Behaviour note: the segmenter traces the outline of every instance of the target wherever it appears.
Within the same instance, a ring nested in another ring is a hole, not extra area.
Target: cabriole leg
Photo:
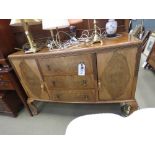
[[[136,101],[132,101],[130,102],[126,102],[121,104],[121,114],[124,116],[128,116],[135,111],[139,109],[138,105]]]
[[[38,109],[34,102],[34,100],[29,98],[27,101],[27,103],[29,106],[31,110],[33,115],[37,115],[38,113]]]

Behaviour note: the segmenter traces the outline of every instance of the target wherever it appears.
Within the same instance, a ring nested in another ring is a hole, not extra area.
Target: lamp
[[[39,50],[36,46],[36,45],[33,40],[31,33],[29,31],[29,25],[36,25],[41,23],[41,20],[37,19],[12,19],[10,25],[13,26],[23,26],[24,30],[30,46],[30,49],[24,52],[27,53],[34,53],[38,51]]]
[[[83,20],[81,19],[68,19],[68,21],[70,25],[75,24],[81,23]]]
[[[58,33],[58,29],[59,28],[64,28],[69,27],[69,23],[67,19],[57,19],[59,20],[55,19],[43,19],[42,22],[42,28],[45,30],[50,30],[50,31],[52,38],[52,43],[50,48],[54,49],[53,48],[53,44],[55,47],[57,43],[55,41],[54,36],[53,29],[56,29]],[[60,41],[60,36],[59,33],[58,35],[59,43]]]
[[[61,47],[62,49],[62,44],[61,44],[57,45],[59,44],[55,41],[54,36],[53,29],[57,29],[57,33],[59,28],[64,28],[68,27],[73,24],[77,24],[83,21],[82,19],[43,19],[42,22],[42,28],[45,30],[50,30],[51,36],[52,36],[52,40],[48,46],[51,50],[52,49],[55,47]],[[58,32],[57,34],[59,42],[60,44],[60,36]],[[71,37],[68,33],[64,32],[66,34]],[[75,39],[77,40],[76,37]]]

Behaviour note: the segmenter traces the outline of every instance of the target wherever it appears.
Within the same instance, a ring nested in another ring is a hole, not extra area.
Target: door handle
[[[41,83],[41,88],[43,91],[44,87],[44,83]]]
[[[100,90],[101,87],[101,83],[99,79],[98,81],[98,87]]]

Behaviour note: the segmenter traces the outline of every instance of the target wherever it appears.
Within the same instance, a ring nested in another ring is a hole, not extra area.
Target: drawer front
[[[70,89],[83,89],[94,88],[94,84],[95,84],[94,80],[94,76],[92,75],[88,75],[86,76],[57,76],[49,77],[45,77],[45,80],[49,89],[61,88]]]
[[[8,75],[9,74],[0,74],[0,81],[10,81],[10,79]]]
[[[76,102],[85,101],[83,102],[91,101],[95,101],[95,90],[67,90],[69,91],[65,90],[61,90],[57,91],[52,91],[51,99],[55,101],[63,101]]]
[[[0,90],[14,90],[14,88],[12,84],[11,83],[11,82],[4,81],[0,81]]]
[[[40,67],[44,75],[62,75],[78,75],[78,65],[82,63],[83,64],[85,65],[85,74],[89,74],[93,72],[92,59],[92,55],[82,55],[78,56],[70,56],[54,58],[40,58],[39,61]]]

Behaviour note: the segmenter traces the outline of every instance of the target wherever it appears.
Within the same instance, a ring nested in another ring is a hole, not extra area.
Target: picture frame
[[[152,49],[154,45],[155,41],[155,33],[152,33],[149,38],[146,45],[143,53],[144,53],[145,56],[146,54],[147,58],[149,56]]]

